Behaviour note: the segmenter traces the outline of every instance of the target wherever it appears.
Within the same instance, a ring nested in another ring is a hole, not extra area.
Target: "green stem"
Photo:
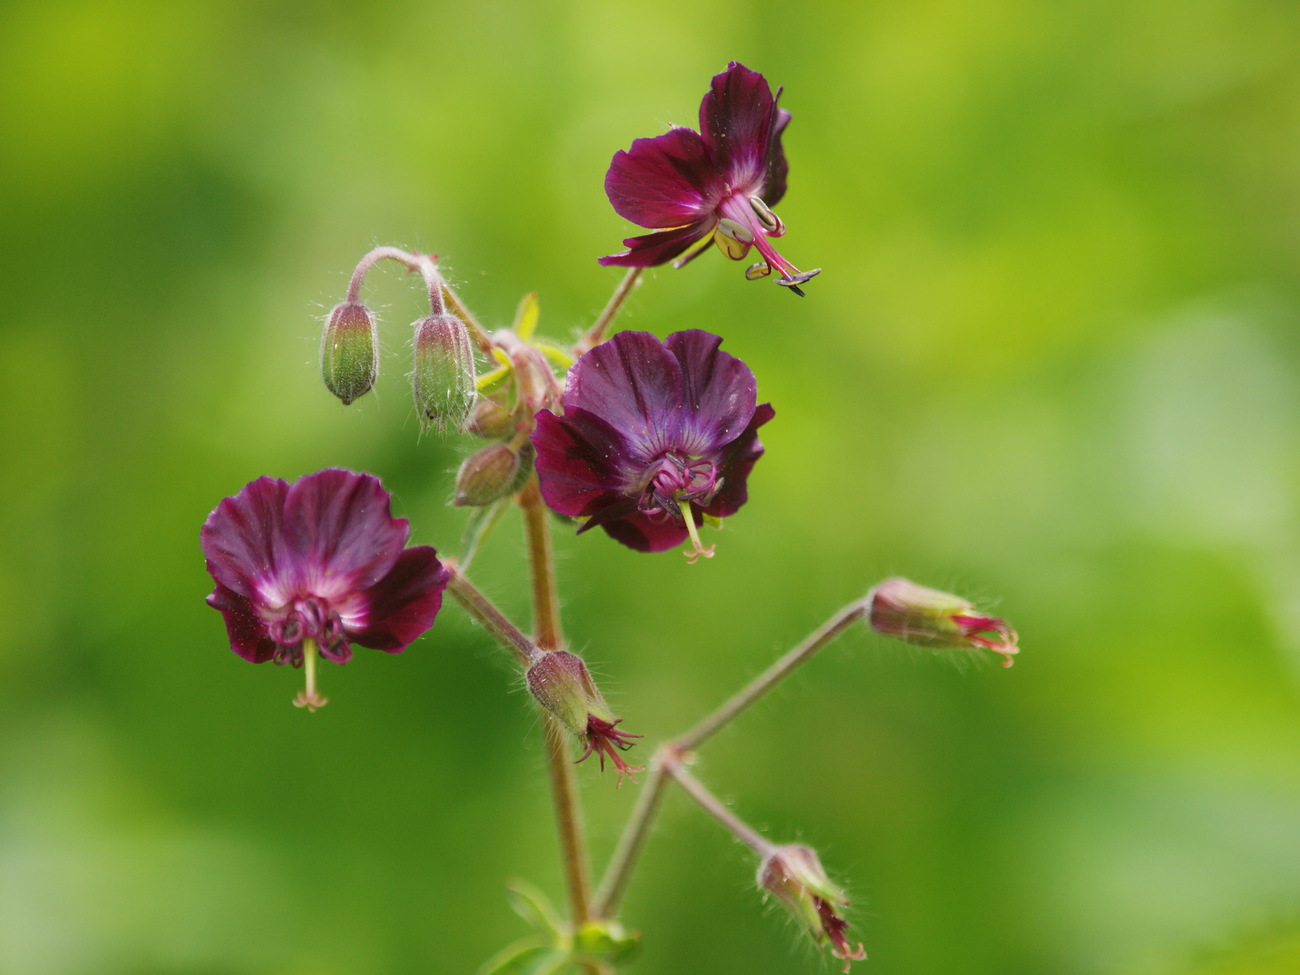
[[[621,835],[613,856],[599,887],[594,909],[597,916],[609,916],[616,912],[661,806],[664,778],[670,775],[681,784],[682,778],[677,772],[695,749],[778,684],[837,636],[864,616],[866,603],[859,601],[845,607],[692,729],[659,747],[652,760],[650,775],[643,787],[640,799]]]
[[[665,766],[665,770],[692,799],[748,846],[761,858],[767,858],[777,847],[732,813],[729,808],[686,770],[679,761]]]
[[[492,637],[513,655],[522,668],[526,669],[542,657],[543,652],[530,640],[479,590],[468,580],[454,560],[447,559],[444,564],[450,575],[448,590],[472,618],[486,629]]]
[[[866,612],[864,602],[858,601],[845,607],[802,642],[793,648],[688,732],[674,739],[673,743],[680,752],[693,751],[776,686],[846,629],[855,624]]]
[[[667,745],[661,747],[651,759],[649,772],[629,821],[621,836],[593,901],[592,912],[595,917],[608,917],[616,915],[627,886],[650,832],[649,827],[658,813],[665,791],[665,761],[679,761],[679,756]]]
[[[605,340],[607,331],[641,276],[644,269],[639,267],[629,268],[597,320],[575,345],[573,350],[575,357],[580,356]]]

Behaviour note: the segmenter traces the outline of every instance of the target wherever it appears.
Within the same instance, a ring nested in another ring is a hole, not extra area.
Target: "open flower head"
[[[829,880],[814,850],[806,846],[791,844],[775,848],[760,864],[757,880],[760,888],[786,906],[818,945],[830,944],[833,956],[844,960],[843,972],[849,972],[852,961],[863,960],[867,957],[861,942],[853,947],[847,936],[848,924],[841,913],[849,904],[843,891]]]
[[[752,279],[779,271],[777,282],[802,295],[800,286],[821,270],[803,272],[775,251],[770,241],[785,234],[785,226],[772,210],[785,194],[788,166],[782,147],[782,135],[792,116],[780,107],[764,76],[733,61],[727,70],[715,76],[700,106],[700,131],[678,126],[657,137],[636,139],[629,149],[615,154],[605,180],[606,193],[619,216],[656,232],[623,241],[628,250],[599,259],[604,266],[647,267],[674,261],[678,268],[704,251],[711,241],[732,260],[745,260],[752,246],[762,258],[745,272]]]
[[[623,332],[580,357],[568,374],[561,417],[542,409],[532,436],[542,495],[549,507],[562,514],[587,519],[579,532],[598,526],[621,543],[643,552],[667,550],[691,539],[690,558],[713,553],[701,544],[698,529],[706,516],[718,519],[734,514],[747,499],[746,479],[763,450],[756,431],[775,414],[770,404],[756,405],[756,380],[743,361],[719,350],[720,337],[693,329],[672,334],[663,343],[650,333]]]
[[[896,576],[879,583],[867,596],[868,622],[876,632],[916,645],[939,649],[970,650],[988,650],[1002,656],[1004,667],[1011,667],[1019,650],[1017,634],[1005,620],[978,611],[973,604],[958,596],[923,586]]]
[[[295,703],[312,709],[325,703],[315,690],[316,655],[341,665],[351,658],[353,643],[396,654],[433,625],[449,576],[430,546],[404,547],[409,533],[408,522],[390,516],[390,497],[374,476],[331,468],[303,477],[291,485],[280,479],[261,477],[218,504],[200,531],[202,548],[216,586],[206,601],[224,617],[232,650],[248,661],[307,666],[308,688]]]

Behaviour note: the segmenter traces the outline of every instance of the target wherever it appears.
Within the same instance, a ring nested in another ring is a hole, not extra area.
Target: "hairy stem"
[[[541,497],[537,477],[535,472],[519,495],[519,503],[523,511],[530,563],[534,618],[535,640],[543,650],[561,649],[563,643],[550,534],[549,515]]]
[[[592,907],[593,916],[608,917],[616,915],[620,904],[650,831],[649,827],[658,813],[665,791],[664,762],[680,760],[678,754],[669,745],[660,748],[651,759],[649,772],[629,821],[623,832],[595,896]]]
[[[665,766],[665,770],[692,799],[762,858],[767,858],[777,847],[732,813],[728,807],[686,770],[682,763],[678,761]]]
[[[672,741],[679,751],[688,752],[697,748],[773,688],[845,630],[864,616],[866,609],[864,601],[857,601],[842,609],[802,642],[793,648],[693,728]]]
[[[486,354],[490,354],[491,340],[487,333],[446,283],[439,271],[434,257],[412,253],[396,247],[382,246],[373,249],[363,257],[354,270],[347,289],[346,300],[351,303],[359,302],[365,276],[380,260],[392,260],[403,265],[411,273],[420,273],[428,290],[431,316],[445,314],[446,306],[450,305],[454,314],[465,322],[477,346]]]
[[[639,267],[629,268],[597,320],[575,345],[573,350],[575,357],[580,356],[605,340],[607,331],[641,276],[644,269]]]
[[[572,923],[576,929],[590,919],[590,885],[587,854],[572,760],[569,753],[567,732],[550,713],[543,713],[543,724],[553,798]],[[533,598],[534,638],[543,652],[558,649],[563,645],[548,518],[534,474],[520,495],[519,501],[524,514]],[[587,966],[592,972],[599,969]]]
[[[651,762],[651,770],[638,803],[625,827],[599,888],[594,907],[597,916],[609,916],[616,912],[661,806],[665,776],[671,776],[681,784],[681,776],[677,774],[692,751],[736,717],[865,614],[866,603],[858,601],[842,609],[802,642],[792,649],[691,730],[660,746]],[[694,778],[691,782],[703,789]]]
[[[479,590],[468,580],[454,560],[444,561],[444,566],[450,574],[448,590],[472,618],[486,629],[492,637],[514,656],[516,660],[525,670],[542,657],[543,652],[530,640]]]

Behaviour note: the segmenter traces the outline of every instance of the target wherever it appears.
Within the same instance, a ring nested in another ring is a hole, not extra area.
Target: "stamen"
[[[316,686],[316,671],[318,655],[318,647],[313,639],[305,639],[302,645],[306,684],[304,692],[300,692],[293,702],[296,707],[305,707],[312,712],[328,703],[328,699],[321,697]]]
[[[694,564],[700,556],[711,559],[715,553],[715,547],[702,545],[691,507],[688,502],[682,509],[684,523],[694,548],[684,553],[689,564]]]

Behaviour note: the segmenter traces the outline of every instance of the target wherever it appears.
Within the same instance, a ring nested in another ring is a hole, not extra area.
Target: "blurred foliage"
[[[14,0],[0,8],[0,271],[7,295],[0,374],[10,414],[0,481],[0,610],[10,622],[0,661],[0,971],[5,975],[467,972],[526,931],[506,906],[506,880],[525,876],[558,898],[560,882],[535,720],[516,676],[454,607],[405,655],[366,654],[323,676],[332,705],[313,717],[289,707],[299,674],[245,663],[228,651],[196,540],[213,505],[254,477],[343,465],[381,475],[420,542],[455,551],[464,515],[446,507],[460,444],[420,434],[404,376],[421,292],[391,270],[369,286],[386,343],[377,391],[345,410],[322,389],[315,361],[321,319],[365,249],[386,242],[438,252],[481,319],[505,324],[523,293],[540,290],[542,334],[569,340],[599,311],[619,276],[594,262],[633,231],[609,209],[601,183],[611,153],[671,122],[691,124],[710,76],[737,58],[785,87],[791,178],[783,254],[824,271],[801,302],[716,256],[648,275],[620,323],[626,328],[718,330],[777,408],[746,508],[728,524],[710,564],[630,553],[597,534],[557,537],[568,631],[633,729],[653,739],[680,731],[834,610],[893,572],[994,603],[1023,634],[1016,667],[959,669],[862,634],[847,637],[702,752],[698,773],[776,840],[809,842],[853,892],[869,972],[1025,975],[1271,975],[1296,971],[1300,916],[1300,236],[1300,6],[1265,0],[1097,0],[788,4],[666,0],[649,8],[584,0],[470,3]],[[674,794],[623,915],[645,938],[634,972],[831,971],[760,904],[745,851]],[[509,516],[475,562],[475,579],[523,620],[518,516]],[[636,794],[581,767],[596,856],[606,856]]]

